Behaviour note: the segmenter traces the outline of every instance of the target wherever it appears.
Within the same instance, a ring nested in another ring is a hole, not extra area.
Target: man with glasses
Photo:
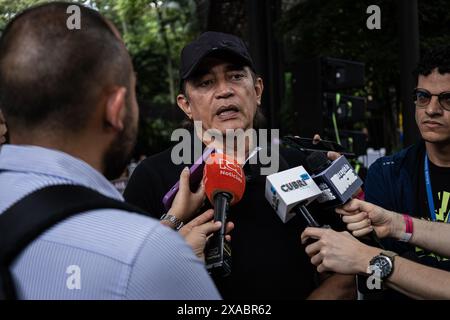
[[[421,133],[422,141],[391,156],[380,159],[370,167],[366,182],[366,200],[386,209],[407,214],[414,217],[439,222],[449,222],[450,204],[450,47],[449,45],[431,50],[423,56],[416,71],[417,77],[417,87],[413,92],[416,112],[415,116],[417,125]],[[435,253],[408,244],[409,239],[414,231],[411,225],[407,231],[405,218],[405,229],[410,236],[405,238],[403,242],[392,240],[386,242],[387,249],[397,252],[401,255],[426,265],[450,271],[450,260],[440,256]]]

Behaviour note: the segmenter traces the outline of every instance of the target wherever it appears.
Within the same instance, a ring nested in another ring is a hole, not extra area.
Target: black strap
[[[149,215],[144,212],[126,203],[105,196],[96,191],[86,187],[71,185],[57,185],[43,188],[31,193],[14,204],[0,215],[0,300],[5,299],[15,299],[16,295],[12,279],[9,270],[9,266],[20,253],[34,240],[45,231],[60,222],[76,214],[92,210],[107,208],[139,213]]]

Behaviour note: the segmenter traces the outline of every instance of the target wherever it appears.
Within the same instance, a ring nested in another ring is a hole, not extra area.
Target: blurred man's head
[[[116,29],[96,11],[79,5],[81,22],[81,29],[70,30],[67,26],[67,21],[71,14],[67,14],[68,3],[51,3],[29,9],[15,17],[3,32],[0,42],[0,105],[7,120],[11,143],[51,146],[55,145],[68,150],[79,144],[85,143],[85,152],[97,153],[102,162],[99,166],[107,178],[113,178],[123,170],[134,145],[137,127],[138,110],[135,95],[135,80],[131,60]]]
[[[430,51],[424,55],[419,64],[417,70],[418,80],[417,87],[414,92],[414,97],[416,105],[416,121],[419,129],[424,140],[431,143],[449,145],[450,143],[450,46],[444,46]]]
[[[203,130],[214,128],[219,130],[223,133],[228,129],[248,129],[252,128],[257,109],[260,105],[263,88],[262,79],[255,74],[253,62],[243,41],[237,37],[227,34],[212,32],[207,32],[186,46],[181,53],[181,65],[180,69],[181,87],[181,92],[177,99],[178,105],[192,121],[202,121]]]

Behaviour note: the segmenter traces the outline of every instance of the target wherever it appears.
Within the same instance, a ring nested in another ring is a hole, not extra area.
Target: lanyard
[[[436,221],[436,216],[435,211],[434,200],[432,192],[430,177],[429,170],[429,162],[428,157],[426,152],[425,154],[424,169],[425,181],[428,203],[430,214],[432,221]]]
[[[428,203],[430,214],[432,221],[436,221],[436,216],[435,211],[434,200],[432,192],[431,181],[429,171],[429,160],[426,152],[425,154],[424,169],[425,181]],[[449,220],[450,211],[447,215],[447,222],[448,224]]]

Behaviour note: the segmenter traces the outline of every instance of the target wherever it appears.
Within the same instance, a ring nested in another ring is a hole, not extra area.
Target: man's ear
[[[262,78],[258,77],[255,82],[255,86],[254,84],[256,95],[257,101],[257,105],[260,106],[261,104],[262,95],[264,88],[264,86]]]
[[[192,119],[192,112],[188,98],[183,94],[179,94],[177,97],[177,103],[180,108],[186,114],[189,119]]]
[[[106,102],[105,119],[106,123],[110,126],[118,131],[122,131],[124,127],[124,119],[126,111],[126,97],[127,89],[124,87],[116,87],[112,89],[108,95]]]

